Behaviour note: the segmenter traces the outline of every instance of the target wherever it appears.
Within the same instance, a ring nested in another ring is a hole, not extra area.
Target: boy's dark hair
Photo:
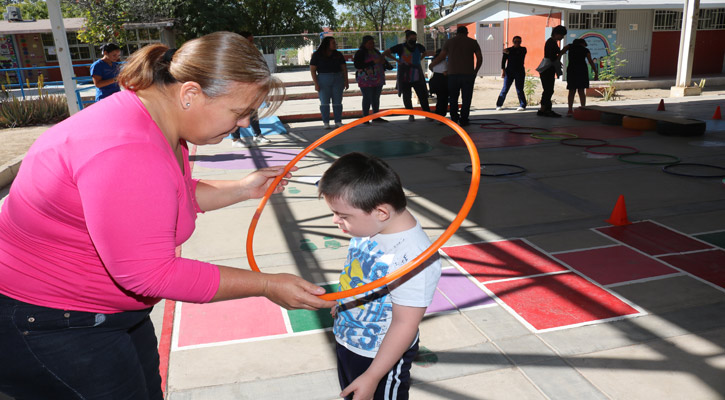
[[[514,36],[512,39],[512,41],[516,41],[518,39],[519,41],[523,41],[522,40],[521,36]]]
[[[377,157],[357,152],[352,152],[337,159],[323,175],[318,184],[318,190],[319,196],[329,199],[342,199],[346,201],[352,206],[369,213],[382,204],[389,204],[398,212],[406,208],[407,202],[399,176],[389,165]]]
[[[567,28],[561,25],[558,25],[552,29],[552,35],[556,34],[560,34],[565,36],[567,33]]]
[[[241,30],[240,35],[245,38],[248,38],[253,35],[252,34],[250,31],[242,31]]]
[[[120,48],[117,44],[109,42],[110,43],[103,44],[100,48],[103,53],[110,53],[117,50],[120,50]]]
[[[467,35],[468,34],[468,30],[466,26],[459,26],[456,31],[457,34]]]
[[[405,33],[405,37],[406,39],[411,36],[414,35],[418,36],[417,35],[417,33],[415,31],[411,30],[406,30]]]

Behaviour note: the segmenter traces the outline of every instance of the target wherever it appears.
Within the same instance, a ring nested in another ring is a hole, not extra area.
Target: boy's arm
[[[419,325],[426,311],[426,307],[412,307],[393,304],[393,315],[391,324],[372,363],[368,369],[343,390],[340,396],[344,397],[354,392],[353,400],[361,399],[365,400],[372,399],[379,382],[401,358],[404,353],[409,349],[418,332]]]

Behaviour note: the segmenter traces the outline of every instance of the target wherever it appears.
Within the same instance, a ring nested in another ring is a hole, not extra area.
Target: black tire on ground
[[[656,129],[657,133],[667,136],[700,136],[704,134],[706,130],[706,123],[702,121],[698,121],[697,123],[684,124],[680,124],[664,121],[657,121],[657,125]]]
[[[621,126],[622,124],[623,115],[619,114],[604,112],[602,112],[600,122],[606,125]]]

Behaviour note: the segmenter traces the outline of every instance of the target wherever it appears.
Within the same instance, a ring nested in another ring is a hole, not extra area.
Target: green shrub
[[[20,100],[14,97],[7,99],[0,100],[0,128],[8,128],[37,125],[52,124],[61,121],[69,116],[67,101],[64,95],[45,95],[38,98]]]

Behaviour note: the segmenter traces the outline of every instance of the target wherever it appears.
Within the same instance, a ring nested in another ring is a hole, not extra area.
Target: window
[[[719,8],[717,9],[699,9],[697,30],[714,30],[725,29],[725,8]],[[679,31],[682,26],[683,11],[661,10],[655,10],[654,31]]]
[[[139,28],[137,29],[131,29],[127,30],[128,36],[128,41],[125,49],[127,53],[126,55],[130,55],[137,50],[149,44],[160,42],[160,33],[159,29],[153,28]]]
[[[88,60],[92,59],[90,45],[83,43],[78,40],[76,32],[67,32],[66,34],[69,48],[69,52],[71,56],[71,60]],[[49,62],[57,62],[57,58],[55,44],[52,33],[42,33],[41,38],[44,48],[45,60]]]
[[[570,12],[569,14],[568,29],[616,29],[616,10],[605,10],[607,11],[591,12]]]

